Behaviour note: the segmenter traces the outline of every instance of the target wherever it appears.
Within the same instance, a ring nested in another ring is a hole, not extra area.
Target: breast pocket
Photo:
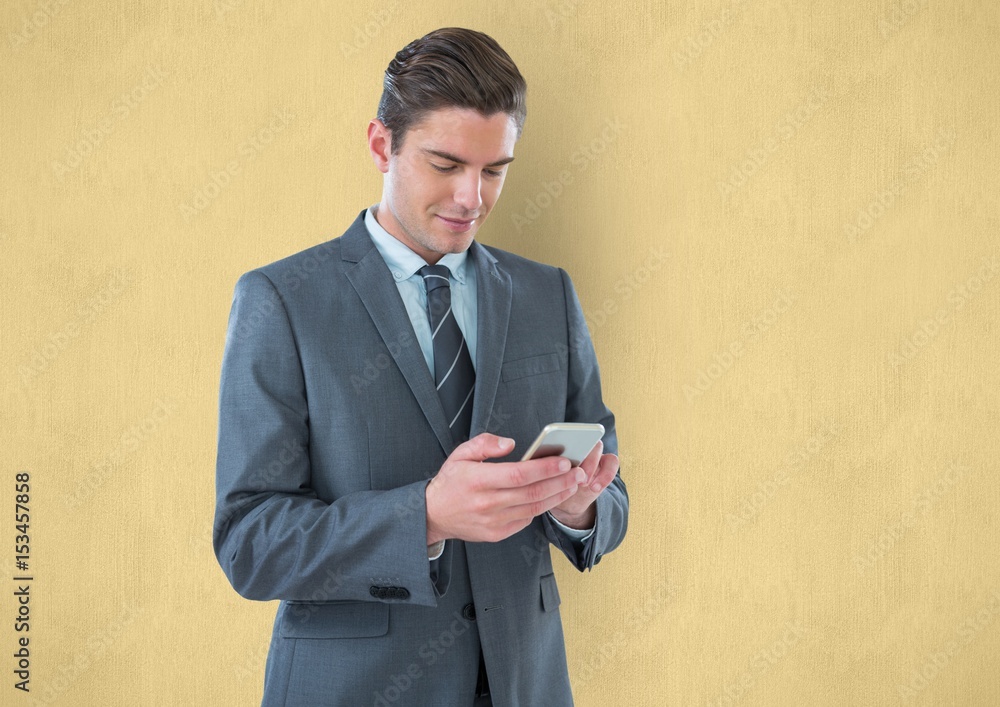
[[[519,443],[514,452],[522,453],[546,423],[565,421],[565,412],[567,381],[564,359],[556,351],[516,359],[504,362],[501,367],[501,379],[495,403],[495,414],[509,421],[503,428],[493,433],[514,437]]]
[[[312,638],[319,639],[373,637],[385,635],[388,630],[390,608],[387,604],[378,602],[310,602],[286,601],[278,635],[284,638]]]
[[[559,355],[554,352],[503,362],[501,369],[501,380],[506,383],[513,380],[560,370],[561,364]]]

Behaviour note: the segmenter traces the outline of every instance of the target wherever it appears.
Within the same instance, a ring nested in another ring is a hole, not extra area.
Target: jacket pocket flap
[[[547,612],[555,609],[561,604],[556,581],[554,574],[547,574],[540,577],[541,596],[542,606],[543,610]]]
[[[560,370],[560,356],[554,352],[506,362],[502,364],[501,373],[502,380],[506,382],[515,379]]]
[[[387,634],[389,621],[389,604],[377,602],[306,602],[290,601],[285,604],[279,634],[286,638],[344,638],[381,636]]]

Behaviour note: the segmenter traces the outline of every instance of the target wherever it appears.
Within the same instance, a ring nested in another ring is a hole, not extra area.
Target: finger
[[[586,482],[586,477],[580,469],[576,470],[543,479],[534,483],[513,488],[499,489],[494,492],[493,499],[497,507],[513,507],[535,503],[545,500],[564,491],[575,491],[581,484]]]
[[[459,445],[454,449],[449,457],[450,460],[480,461],[509,454],[514,449],[514,440],[489,433],[484,432]]]
[[[491,480],[496,488],[518,488],[528,486],[543,480],[562,475],[570,471],[572,465],[570,461],[563,457],[553,456],[525,461],[503,463],[491,465]]]
[[[528,519],[533,518],[563,503],[578,493],[579,485],[574,482],[570,487],[565,489],[545,498],[528,503],[512,506],[508,510],[510,520],[522,518]]]
[[[601,460],[601,453],[603,449],[603,440],[598,440],[594,447],[580,465],[586,473],[588,482],[592,481]]]
[[[589,488],[594,492],[599,494],[609,485],[616,476],[619,466],[619,461],[617,456],[613,454],[606,454],[602,456],[600,465],[597,473],[594,478],[590,483]]]

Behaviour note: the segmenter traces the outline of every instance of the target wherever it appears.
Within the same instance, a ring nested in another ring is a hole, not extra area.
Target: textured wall
[[[14,473],[30,472],[31,695],[40,705],[256,705],[274,605],[246,602],[231,591],[210,546],[219,368],[233,286],[240,273],[340,234],[360,209],[378,200],[382,184],[364,143],[386,63],[403,44],[441,25],[463,25],[489,32],[510,52],[529,82],[529,118],[499,205],[479,236],[481,241],[567,268],[578,286],[602,366],[607,401],[618,417],[622,467],[633,501],[626,543],[586,577],[557,561],[573,683],[579,705],[996,705],[1000,699],[1000,572],[997,519],[999,244],[997,240],[998,7],[994,2],[902,0],[827,2],[437,2],[264,3],[236,0],[149,3],[9,0],[0,9],[0,201],[3,473],[0,477],[0,703],[31,704],[14,689]]]

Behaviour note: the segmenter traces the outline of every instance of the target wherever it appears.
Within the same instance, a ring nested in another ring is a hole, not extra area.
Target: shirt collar
[[[424,259],[387,231],[379,224],[374,214],[378,203],[366,209],[365,224],[370,235],[396,281],[401,282],[410,278],[421,268],[428,264]],[[461,284],[465,284],[468,258],[468,249],[459,253],[447,253],[436,263],[447,266],[453,277]]]

